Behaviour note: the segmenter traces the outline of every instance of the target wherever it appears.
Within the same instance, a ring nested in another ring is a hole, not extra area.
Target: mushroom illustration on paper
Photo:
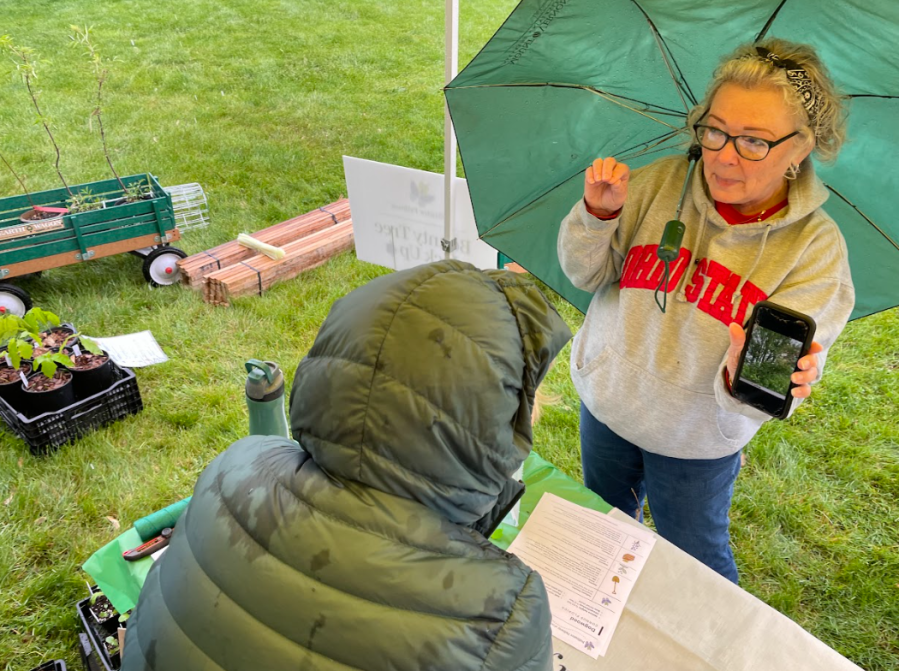
[[[620,578],[616,575],[612,576],[613,588],[613,594],[617,594],[617,585],[620,581]]]

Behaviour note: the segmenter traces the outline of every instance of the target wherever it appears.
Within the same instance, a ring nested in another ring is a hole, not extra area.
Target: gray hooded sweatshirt
[[[581,198],[561,224],[558,252],[562,268],[575,286],[594,293],[583,327],[574,338],[570,370],[577,391],[591,414],[625,439],[653,453],[685,459],[715,459],[732,454],[745,446],[769,416],[735,399],[728,390],[723,375],[729,343],[728,326],[731,321],[746,325],[755,303],[765,299],[812,316],[818,325],[815,338],[825,349],[818,356],[820,377],[827,351],[847,323],[855,302],[845,242],[835,222],[821,209],[829,194],[807,160],[799,177],[789,185],[789,206],[771,220],[731,226],[718,214],[707,192],[699,161],[687,191],[681,219],[687,226],[679,258],[671,264],[666,314],[661,313],[653,298],[665,267],[655,254],[666,222],[674,218],[689,164],[685,156],[667,157],[632,172],[627,202],[617,218],[603,221],[589,214]]]

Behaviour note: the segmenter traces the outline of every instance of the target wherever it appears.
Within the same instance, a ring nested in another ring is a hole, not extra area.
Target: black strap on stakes
[[[258,290],[258,295],[262,295],[263,291],[262,280],[260,271],[256,269],[247,263],[243,261],[239,262],[252,270],[257,274]]]
[[[211,257],[212,259],[216,261],[217,267],[219,269],[221,269],[221,263],[219,259],[208,251],[203,251],[206,255]]]
[[[321,211],[326,213],[330,215],[335,225],[339,223],[339,222],[335,215],[331,212],[322,207],[317,208]]]

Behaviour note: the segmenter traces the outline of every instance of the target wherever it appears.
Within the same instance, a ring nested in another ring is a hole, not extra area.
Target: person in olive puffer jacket
[[[463,262],[445,261],[379,277],[336,302],[296,373],[290,401],[291,427],[296,443],[280,437],[254,436],[237,441],[205,469],[164,556],[151,568],[127,631],[123,671],[273,671],[277,670],[452,671],[550,671],[552,651],[549,602],[540,575],[486,539],[524,486],[510,477],[532,449],[530,417],[538,384],[571,334],[553,307],[531,281],[505,271],[482,272]]]

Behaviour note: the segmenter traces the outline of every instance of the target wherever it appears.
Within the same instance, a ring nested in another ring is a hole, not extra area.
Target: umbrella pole
[[[457,148],[456,139],[448,106],[445,102],[444,173],[444,236],[440,243],[446,259],[450,259],[457,242],[453,235],[453,192],[456,173],[456,154]],[[446,53],[445,64],[445,78],[447,85],[456,77],[458,66],[458,9],[457,0],[446,0],[445,9],[445,49]]]

